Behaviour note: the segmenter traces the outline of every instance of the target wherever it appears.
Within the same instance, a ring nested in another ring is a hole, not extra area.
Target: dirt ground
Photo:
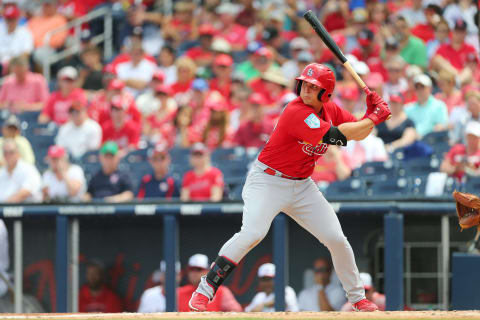
[[[349,320],[366,320],[387,319],[391,320],[402,319],[416,319],[420,320],[447,319],[476,319],[480,320],[480,311],[451,311],[447,312],[443,311],[403,311],[401,312],[385,312],[363,313],[327,312],[309,312],[287,313],[283,312],[267,313],[170,313],[145,314],[132,313],[114,314],[6,314],[0,315],[0,320],[6,319],[13,320],[72,320],[146,320],[161,320],[170,319],[174,320],[191,319],[227,319],[231,320],[258,319],[273,319],[300,320],[315,319],[322,320],[326,319]]]

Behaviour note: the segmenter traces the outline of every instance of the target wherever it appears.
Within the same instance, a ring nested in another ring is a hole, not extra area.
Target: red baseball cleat
[[[355,311],[364,312],[370,312],[377,311],[378,309],[377,305],[374,303],[365,298],[353,304],[353,307]]]
[[[195,291],[192,295],[191,299],[189,301],[189,306],[192,311],[206,311],[209,300],[206,296],[200,293],[196,292]]]

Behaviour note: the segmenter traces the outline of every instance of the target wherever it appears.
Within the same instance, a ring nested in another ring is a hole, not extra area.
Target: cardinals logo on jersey
[[[299,141],[299,143],[303,145],[301,150],[309,156],[312,156],[317,155],[315,156],[320,156],[324,155],[328,148],[328,144],[324,143],[314,146],[313,145],[309,143],[304,141],[302,142]]]

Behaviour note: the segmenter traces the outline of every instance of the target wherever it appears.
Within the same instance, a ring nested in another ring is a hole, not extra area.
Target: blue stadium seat
[[[472,182],[470,187],[467,180],[467,185],[462,185],[456,178],[452,177],[448,177],[445,184],[444,192],[444,196],[449,196],[449,198],[454,190],[461,191],[465,191],[469,192],[468,190],[472,189],[471,190],[470,192],[478,193],[479,188],[480,184],[480,178],[473,178],[477,182]],[[469,179],[470,180],[472,180],[472,178]]]
[[[248,158],[243,158],[243,159],[224,161],[213,163],[213,165],[221,170],[225,178],[231,178],[229,177],[239,178],[243,178],[247,175],[249,167],[250,162]]]
[[[364,198],[366,195],[366,191],[367,189],[365,181],[355,178],[351,178],[343,181],[336,181],[329,184],[324,193],[325,197],[330,198],[344,198],[353,197]]]
[[[170,155],[172,164],[174,163],[177,164],[189,166],[190,150],[189,148],[182,148],[176,147],[169,150]]]
[[[81,158],[79,162],[79,165],[83,168],[87,181],[89,181],[95,173],[99,170],[100,170],[101,166],[99,159],[99,152],[97,151],[87,151]]]
[[[480,191],[480,177],[468,177],[468,178],[465,184],[465,189],[464,191],[471,193],[478,194]]]
[[[222,162],[236,160],[246,159],[248,156],[244,147],[234,147],[232,148],[218,148],[213,151],[211,155],[211,158],[212,162],[217,162],[215,163]]]
[[[136,192],[144,175],[152,173],[153,171],[148,161],[138,161],[140,162],[126,163],[121,163],[119,167],[119,169],[123,170],[129,173],[130,176],[132,180],[132,184],[135,191]]]
[[[412,195],[410,185],[408,179],[403,177],[398,178],[390,179],[384,181],[379,181],[374,183],[368,191],[367,193],[369,196],[389,198],[397,198],[408,197]]]
[[[124,163],[132,164],[135,163],[147,162],[148,160],[148,149],[145,148],[143,149],[134,150],[130,152],[124,157],[120,160]]]
[[[411,176],[428,175],[428,173],[433,172],[439,171],[440,163],[441,165],[441,160],[435,157],[420,157],[408,161],[404,161],[399,163],[398,174],[400,176]]]
[[[428,180],[428,175],[421,175],[417,176],[412,176],[408,178],[410,187],[410,191],[413,195],[418,196],[424,196],[425,194],[426,184]]]
[[[425,135],[421,140],[427,143],[431,146],[435,146],[437,144],[447,142],[448,144],[448,131],[439,131],[435,132],[431,132]]]
[[[231,200],[242,200],[242,195],[243,185],[238,185],[236,186],[228,192],[228,198]]]
[[[377,176],[377,177],[382,175],[386,177],[391,177],[395,175],[395,167],[393,161],[386,161],[384,162],[368,162],[364,163],[361,167],[356,169],[352,171],[352,176],[357,178],[364,176]]]
[[[41,111],[24,111],[26,112],[19,113],[17,116],[20,122],[25,122],[28,124],[33,124],[37,123],[37,120],[39,116],[40,112]]]

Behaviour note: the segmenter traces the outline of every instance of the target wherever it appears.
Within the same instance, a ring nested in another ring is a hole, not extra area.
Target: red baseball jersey
[[[182,187],[189,189],[190,199],[194,201],[206,201],[210,199],[211,195],[211,187],[216,186],[223,188],[224,184],[222,172],[218,168],[212,167],[202,175],[197,175],[193,170],[185,173],[183,180]]]
[[[328,148],[328,144],[322,143],[322,138],[332,125],[335,126],[347,122],[356,122],[357,120],[352,114],[338,106],[333,102],[324,103],[323,107],[320,114],[316,114],[313,108],[303,103],[302,99],[298,97],[287,105],[280,117],[278,123],[265,147],[261,152],[259,156],[259,161],[276,170],[286,175],[294,177],[307,178],[312,174],[315,166],[316,160],[326,152]]]

